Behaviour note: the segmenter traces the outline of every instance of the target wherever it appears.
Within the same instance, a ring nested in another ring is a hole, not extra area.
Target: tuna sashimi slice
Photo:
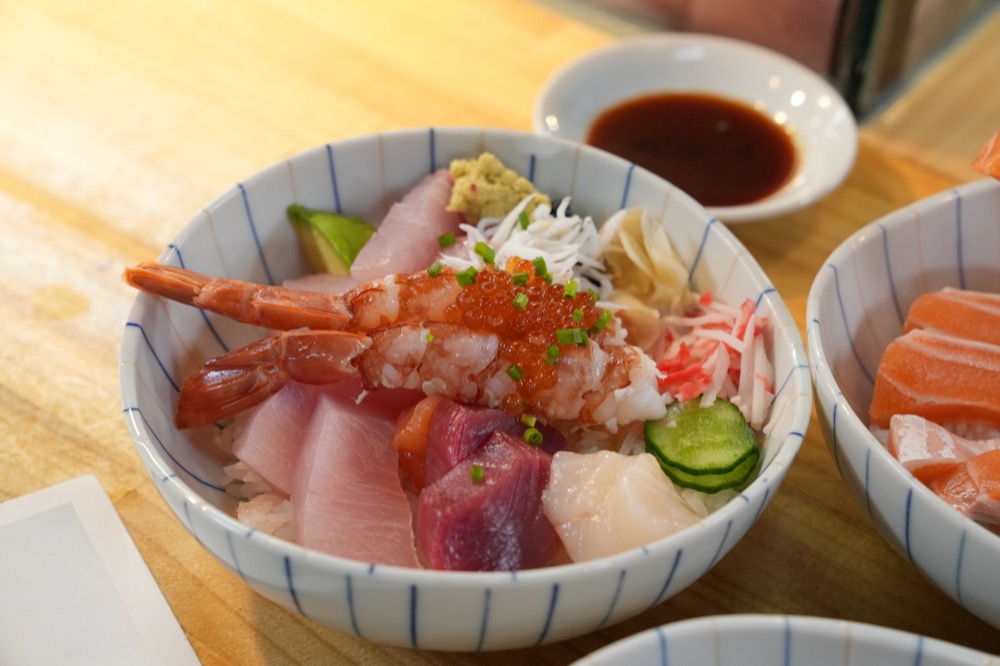
[[[328,392],[320,396],[308,430],[291,493],[296,515],[296,541],[301,545],[331,554],[364,562],[412,567],[419,567],[412,525],[412,515],[410,502],[400,483],[397,455],[391,444],[396,417],[404,404],[412,404],[413,393],[373,392],[358,405],[355,392],[343,391],[339,393]]]
[[[1000,449],[995,449],[969,459],[952,470],[932,480],[928,485],[930,489],[954,507],[974,520],[992,524],[1000,524]]]
[[[518,417],[499,409],[466,405],[449,400],[441,400],[435,408],[431,418],[428,434],[424,472],[425,485],[430,485],[446,474],[459,463],[477,450],[494,432],[502,431],[522,438],[528,427]],[[561,433],[549,426],[537,424],[536,428],[542,435],[541,448],[549,454],[565,449],[568,445]]]
[[[570,558],[577,562],[599,558],[648,544],[697,522],[701,519],[680,496],[651,453],[628,456],[609,451],[584,454],[560,452],[553,457],[549,485],[544,494],[544,512],[555,527]]]
[[[551,455],[508,433],[497,432],[475,453],[468,457],[435,483],[426,487],[419,497],[416,522],[418,543],[428,565],[435,569],[478,571],[518,570],[548,566],[559,551],[558,537],[543,512],[541,498],[548,479]],[[481,472],[481,479],[474,478],[473,467]]]
[[[434,262],[441,250],[439,237],[448,232],[459,233],[459,226],[463,221],[460,214],[445,211],[451,197],[452,179],[447,169],[440,169],[427,176],[403,197],[401,201],[393,205],[375,232],[358,254],[351,268],[351,275],[361,283],[379,279],[391,273],[412,273],[424,270]]]
[[[288,496],[293,482],[298,459],[304,440],[309,421],[319,396],[327,390],[324,386],[292,382],[284,387],[256,408],[250,415],[234,441],[233,451],[237,458],[263,479],[277,492]]]
[[[869,413],[871,425],[888,429],[891,416],[895,414],[914,414],[942,424],[957,422],[984,422],[1000,428],[1000,346],[966,340],[918,329],[909,332],[893,340],[886,349],[878,367]]]
[[[887,449],[903,466],[922,482],[927,483],[936,476],[950,471],[965,461],[977,455],[995,449],[1000,449],[1000,438],[988,439],[968,439],[953,433],[942,426],[915,415],[893,415],[890,421]]]
[[[926,329],[962,338],[1000,345],[1000,294],[995,294],[950,288],[940,290],[923,294],[915,300],[909,309],[904,327],[904,332],[915,329]]]

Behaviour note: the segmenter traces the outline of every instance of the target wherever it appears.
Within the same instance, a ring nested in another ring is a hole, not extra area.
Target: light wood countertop
[[[133,293],[121,280],[122,267],[153,258],[206,202],[242,177],[283,157],[325,142],[372,131],[417,126],[480,125],[529,130],[532,101],[546,77],[568,60],[614,38],[532,2],[518,0],[318,2],[192,0],[157,2],[28,0],[0,3],[0,274],[6,293],[0,303],[0,501],[87,473],[98,476],[203,664],[396,663],[446,664],[511,663],[565,664],[615,640],[676,619],[731,612],[815,615],[879,624],[1000,654],[1000,633],[957,606],[890,549],[846,491],[814,418],[800,452],[781,489],[750,533],[704,578],[658,607],[632,620],[567,642],[518,652],[475,654],[428,653],[378,645],[311,623],[258,596],[205,552],[172,515],[142,468],[126,430],[118,395],[118,351]],[[762,264],[791,309],[805,338],[805,308],[810,282],[830,252],[854,230],[902,205],[976,177],[968,165],[984,140],[1000,127],[1000,96],[993,85],[1000,67],[1000,12],[995,14],[925,72],[907,93],[862,125],[857,163],[843,186],[807,210],[732,229]]]

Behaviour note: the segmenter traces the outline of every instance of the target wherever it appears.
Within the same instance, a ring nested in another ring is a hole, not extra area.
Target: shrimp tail
[[[358,376],[353,362],[373,344],[369,337],[340,331],[316,331],[301,329],[276,334],[209,360],[185,382],[180,391],[175,419],[179,430],[203,426],[234,415],[258,405],[291,381],[313,384],[327,384]]]
[[[128,284],[149,294],[162,296],[180,303],[197,307],[217,313],[241,322],[277,330],[289,330],[302,327],[325,330],[339,330],[345,327],[350,318],[342,299],[338,296],[277,286],[257,285],[253,283],[209,276],[182,268],[152,263],[143,263],[125,270],[124,279]]]

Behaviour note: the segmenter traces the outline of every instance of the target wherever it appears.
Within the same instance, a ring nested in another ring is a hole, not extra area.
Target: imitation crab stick
[[[952,288],[945,288],[940,290],[923,294],[914,301],[908,312],[904,330],[925,329],[972,340],[976,340],[1000,346],[1000,295]]]
[[[888,428],[892,414],[915,414],[942,424],[953,422],[985,422],[1000,428],[1000,346],[953,337],[918,329],[897,337],[887,348],[878,367],[869,414],[871,424],[880,428]]]

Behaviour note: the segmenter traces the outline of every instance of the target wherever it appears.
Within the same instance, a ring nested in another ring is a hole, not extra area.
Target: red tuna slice
[[[927,485],[930,489],[958,510],[972,519],[991,524],[1000,524],[1000,449],[995,449],[969,459],[956,467],[951,471],[935,478]]]
[[[445,211],[451,197],[452,179],[447,169],[441,169],[427,176],[403,197],[401,201],[393,205],[373,235],[357,255],[351,269],[351,275],[362,283],[382,278],[388,274],[406,274],[425,270],[435,261],[442,248],[437,238],[448,232],[458,233],[462,218],[460,214]]]
[[[440,480],[424,489],[418,500],[416,526],[418,543],[428,565],[435,569],[474,571],[509,571],[541,567],[551,564],[559,549],[559,538],[543,512],[542,493],[548,481],[551,458],[549,454],[508,433],[496,432],[478,451],[461,462]],[[473,479],[473,466],[481,468],[481,480]]]
[[[412,567],[418,566],[412,523],[411,504],[400,483],[397,455],[391,444],[396,419],[403,403],[412,404],[413,392],[378,391],[367,396],[359,405],[356,401],[357,392],[330,392],[320,395],[308,429],[291,494],[296,519],[296,541],[301,545],[331,554],[364,562]]]
[[[424,470],[424,483],[429,486],[452,470],[456,465],[474,453],[494,433],[500,431],[522,438],[528,427],[518,417],[499,409],[467,405],[449,400],[441,400],[433,412],[429,428]],[[548,426],[537,423],[536,427],[542,435],[541,449],[550,454],[568,448],[568,444],[560,432]]]
[[[984,439],[980,440],[968,439],[955,434],[942,426],[916,415],[895,415],[891,418],[887,446],[890,453],[909,471],[918,479],[925,483],[937,476],[950,471],[968,459],[987,451],[1000,448],[1000,439]]]
[[[904,332],[914,329],[927,329],[962,338],[1000,345],[1000,294],[996,294],[949,288],[923,294],[915,300],[909,309],[904,327]]]
[[[276,491],[288,497],[294,478],[298,459],[306,434],[309,421],[319,397],[327,388],[317,385],[310,385],[295,382],[287,385],[270,397],[252,412],[234,442],[233,451],[237,458],[268,483]]]

